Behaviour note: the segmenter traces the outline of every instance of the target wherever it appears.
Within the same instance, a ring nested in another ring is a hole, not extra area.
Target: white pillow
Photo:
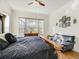
[[[6,41],[5,36],[4,38],[5,32],[4,34],[0,34],[0,38],[1,38]]]

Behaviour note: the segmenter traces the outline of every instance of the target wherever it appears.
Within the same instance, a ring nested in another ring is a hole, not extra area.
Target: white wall
[[[49,19],[48,15],[40,14],[27,12],[15,11],[13,11],[11,19],[11,32],[15,35],[19,35],[19,17],[34,18],[41,19],[45,19],[45,26],[44,31],[45,29],[45,34],[49,33],[47,32],[48,30],[48,17]]]
[[[11,14],[11,9],[9,5],[7,4],[7,0],[0,0],[0,12],[3,12],[9,15]]]
[[[75,48],[73,48],[77,51],[79,51],[79,45],[78,47],[79,43],[79,1],[77,0],[73,0],[73,1],[64,6],[53,13],[51,14],[49,24],[50,28],[49,26],[49,34],[58,33],[60,33],[70,35],[75,35],[76,37],[76,41]],[[57,21],[63,17],[61,16],[70,16],[72,18],[71,23],[72,23],[71,26],[67,28],[61,28],[57,26],[56,27],[56,22],[59,22]],[[77,19],[77,23],[75,24],[73,24],[72,21],[75,17]]]

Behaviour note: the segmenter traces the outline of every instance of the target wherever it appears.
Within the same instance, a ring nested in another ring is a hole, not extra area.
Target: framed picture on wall
[[[73,24],[76,24],[77,22],[77,20],[75,18],[73,21]]]

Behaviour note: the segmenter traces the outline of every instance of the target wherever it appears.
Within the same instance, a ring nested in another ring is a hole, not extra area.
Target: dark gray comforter
[[[18,41],[10,45],[5,49],[1,51],[0,52],[0,59],[56,59],[56,56],[53,51],[51,47],[49,47],[46,43],[42,41],[40,37],[18,37],[17,40]]]

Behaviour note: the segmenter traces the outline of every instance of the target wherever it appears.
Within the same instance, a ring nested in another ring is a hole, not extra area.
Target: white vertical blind
[[[25,29],[24,31],[25,27],[25,19],[21,18],[19,20],[19,34],[20,36],[24,36],[24,35]]]

